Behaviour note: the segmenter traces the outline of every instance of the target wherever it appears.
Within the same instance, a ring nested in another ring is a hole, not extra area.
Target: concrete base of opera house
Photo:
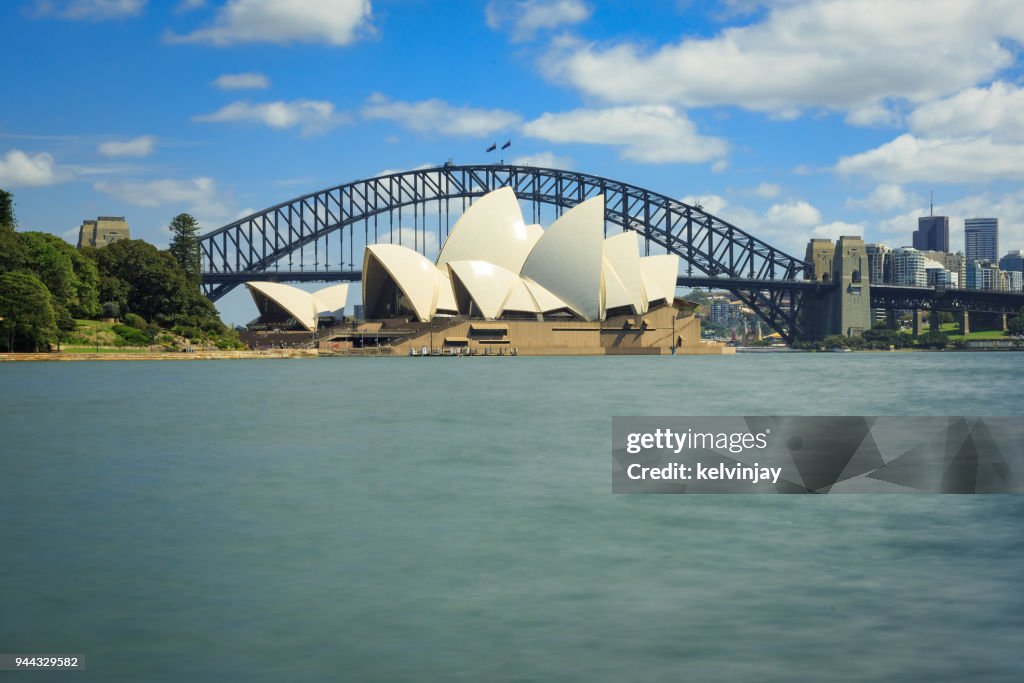
[[[599,322],[572,320],[481,320],[461,318],[440,318],[427,323],[398,319],[352,323],[349,328],[336,327],[321,337],[319,344],[320,355],[452,355],[490,356],[521,355],[655,355],[684,354],[720,355],[735,353],[735,349],[722,343],[701,341],[700,320],[695,317],[691,306],[682,307],[663,305],[640,315],[621,315]]]

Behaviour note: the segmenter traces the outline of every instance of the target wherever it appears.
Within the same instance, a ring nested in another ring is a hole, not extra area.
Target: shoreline
[[[76,352],[0,353],[0,362],[71,362],[94,361],[165,361],[220,360],[295,359],[309,358],[407,357],[403,354],[367,353],[323,353],[318,349],[271,349],[265,350],[217,350],[197,351],[189,353],[173,352],[120,352],[114,351],[92,352]],[[1022,352],[1024,348],[958,348],[936,349],[903,348],[899,349],[851,349],[849,353],[937,353]],[[796,353],[807,354],[811,353],[826,354],[833,352],[802,349],[758,347],[735,347],[735,354],[722,355]],[[518,354],[523,356],[584,355],[660,355],[656,354]],[[705,354],[677,354],[684,357],[688,355],[700,356]]]
[[[62,352],[18,353],[0,353],[0,362],[68,362],[91,361],[122,361],[127,360],[154,361],[209,360],[229,360],[301,358],[315,358],[320,356],[317,349],[276,349],[274,350],[219,350],[197,351],[189,353],[175,352],[82,352],[68,353]]]

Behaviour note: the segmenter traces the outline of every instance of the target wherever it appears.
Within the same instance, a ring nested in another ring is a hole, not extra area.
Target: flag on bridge
[[[507,142],[502,145],[501,150],[503,150],[507,149],[511,146],[511,142],[510,138]]]
[[[485,151],[488,153],[496,150],[497,146],[496,143],[492,143]]]

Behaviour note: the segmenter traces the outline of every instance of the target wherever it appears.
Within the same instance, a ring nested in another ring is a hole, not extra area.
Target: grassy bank
[[[959,340],[967,341],[980,340],[1006,339],[1010,336],[1005,332],[1001,330],[988,330],[972,331],[965,335],[959,334],[959,325],[956,323],[945,323],[940,325],[940,330],[947,335],[951,342]]]
[[[128,315],[125,321],[111,322],[82,319],[76,320],[75,330],[66,336],[60,345],[60,351],[67,353],[125,353],[176,352],[186,348],[218,348],[224,350],[240,348],[237,336],[233,331],[228,335],[218,335],[190,328],[169,330],[147,323],[137,316]]]

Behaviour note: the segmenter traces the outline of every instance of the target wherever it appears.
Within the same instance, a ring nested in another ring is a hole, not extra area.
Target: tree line
[[[76,248],[61,238],[48,233],[18,230],[12,194],[0,189],[0,350],[39,351],[65,339],[76,329],[76,319],[123,318],[129,314],[151,326],[192,336],[205,333],[212,336],[228,334],[213,305],[200,291],[199,225],[193,217],[184,213],[174,217],[169,226],[173,236],[169,249],[161,250],[142,240],[121,240],[101,248]]]

